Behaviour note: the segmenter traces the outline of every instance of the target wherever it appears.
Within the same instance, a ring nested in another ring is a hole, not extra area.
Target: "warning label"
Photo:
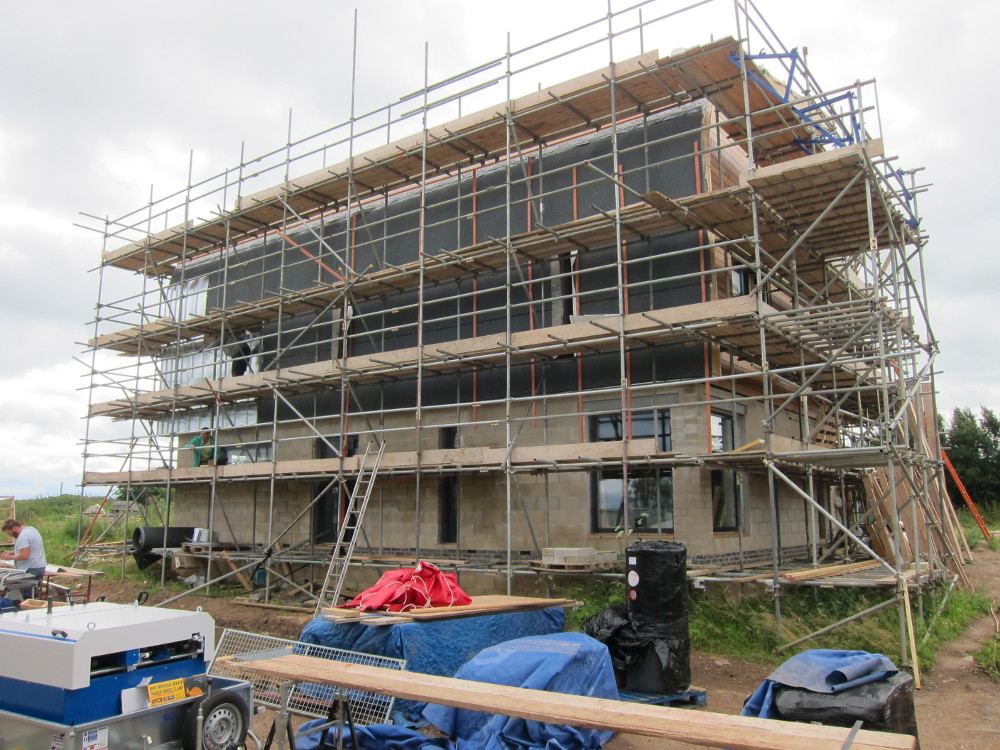
[[[108,746],[108,740],[109,728],[107,726],[98,728],[86,730],[82,731],[82,742],[81,746],[82,750],[107,750]]]
[[[181,700],[185,698],[185,684],[183,678],[176,679],[157,683],[150,683],[148,686],[149,706],[153,707],[170,703]]]

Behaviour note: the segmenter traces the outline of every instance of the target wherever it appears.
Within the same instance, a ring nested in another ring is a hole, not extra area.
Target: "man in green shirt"
[[[202,427],[200,433],[196,436],[183,447],[189,447],[193,449],[193,466],[198,467],[204,464],[210,464],[214,462],[218,464],[226,462],[219,460],[223,453],[220,448],[215,447],[214,437],[210,428],[206,427]]]

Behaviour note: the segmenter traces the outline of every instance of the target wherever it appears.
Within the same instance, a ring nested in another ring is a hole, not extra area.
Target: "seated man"
[[[14,550],[3,552],[0,558],[13,561],[16,569],[24,572],[26,576],[20,584],[15,586],[12,581],[7,581],[10,598],[17,601],[33,597],[35,585],[41,581],[45,574],[47,563],[42,539],[37,529],[31,526],[24,526],[15,518],[5,520],[1,529],[15,540]]]

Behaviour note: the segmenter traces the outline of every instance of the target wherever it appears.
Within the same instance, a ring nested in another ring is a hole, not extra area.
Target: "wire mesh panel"
[[[253,684],[254,701],[273,708],[281,707],[280,682],[261,675],[248,675],[240,669],[240,664],[293,654],[340,660],[345,662],[401,670],[405,669],[405,660],[344,650],[236,630],[225,629],[219,641],[208,674],[247,680]],[[336,694],[336,687],[303,682],[298,684],[290,697],[288,709],[296,714],[318,718],[326,718]],[[395,698],[366,691],[346,690],[353,719],[359,725],[388,723]]]

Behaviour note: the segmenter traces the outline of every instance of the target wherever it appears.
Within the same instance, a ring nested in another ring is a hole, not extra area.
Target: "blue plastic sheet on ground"
[[[363,727],[355,727],[359,750],[438,750],[452,747],[450,741],[444,738],[429,738],[412,729],[386,724]],[[324,732],[320,730],[295,739],[296,750],[315,750],[322,745]],[[326,739],[326,747],[337,748],[337,735],[340,730],[340,725],[331,727]],[[302,724],[298,731],[305,732],[315,726],[321,726],[326,720],[319,719]],[[349,729],[344,731],[343,748],[355,748]]]
[[[581,633],[561,633],[547,636],[522,638],[487,648],[456,673],[454,677],[489,683],[617,700],[618,692],[609,653],[605,645]],[[578,728],[429,704],[424,711],[425,718],[456,741],[456,750],[512,750],[516,748],[544,748],[548,750],[598,750],[612,736],[612,732]]]
[[[887,678],[898,671],[893,662],[883,655],[859,651],[850,651],[817,649],[803,652],[790,658],[765,679],[744,705],[740,715],[764,718],[781,718],[774,706],[774,692],[776,687],[787,686],[800,688],[820,693],[834,693]]]
[[[317,618],[305,625],[299,641],[370,654],[407,659],[407,671],[452,677],[459,668],[483,649],[502,642],[523,637],[558,633],[563,630],[565,617],[562,607],[548,609],[379,626],[368,626],[357,623],[333,623]],[[392,718],[395,724],[422,724],[421,712],[426,703],[397,699]]]

